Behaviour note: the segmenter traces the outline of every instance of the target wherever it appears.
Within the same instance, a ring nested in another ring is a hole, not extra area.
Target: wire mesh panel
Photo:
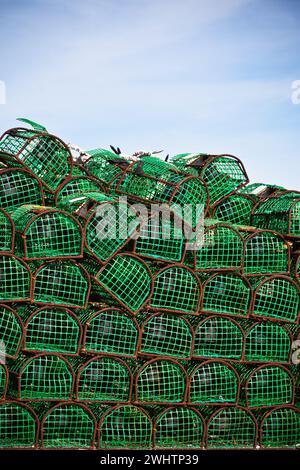
[[[23,327],[22,322],[18,314],[13,309],[8,306],[4,305],[0,305],[0,362],[8,358],[16,358],[20,350],[23,338]]]
[[[39,303],[54,304],[63,306],[86,307],[90,289],[90,283],[88,274],[84,268],[72,261],[53,261],[42,265],[36,272],[34,278],[34,302]]]
[[[244,335],[242,328],[233,320],[227,318],[212,316],[201,321],[195,330],[195,336],[193,352],[193,357],[198,358],[222,358],[234,360],[241,360],[243,351]]]
[[[136,399],[138,402],[149,403],[177,403],[184,402],[186,394],[187,377],[185,371],[181,365],[170,359],[165,359],[154,359],[143,365],[136,375]]]
[[[5,399],[8,383],[8,370],[5,364],[1,363],[0,364],[0,400],[1,400]]]
[[[205,424],[203,418],[196,409],[180,406],[168,408],[158,415],[154,424],[154,447],[160,449],[169,448],[178,449],[182,448],[186,449],[191,448],[198,448],[202,446],[204,437]]]
[[[217,204],[216,204],[213,216],[220,221],[229,223],[233,224],[244,225],[249,226],[251,221],[251,214],[256,201],[254,198],[245,194],[233,194],[227,197]]]
[[[142,408],[130,405],[119,406],[114,407],[105,414],[100,421],[99,426],[99,449],[148,449],[152,447],[152,423],[150,418],[148,415]]]
[[[245,361],[254,362],[284,362],[289,363],[290,359],[292,344],[292,338],[290,334],[283,326],[269,322],[265,322],[261,323],[255,323],[246,333],[244,357]]]
[[[15,237],[15,227],[12,219],[7,212],[0,208],[0,252],[2,251],[8,253],[13,253],[14,249]],[[1,180],[1,174],[0,177]]]
[[[109,184],[113,178],[123,172],[128,166],[131,163],[123,157],[112,152],[108,150],[99,148],[95,149],[89,150],[85,153],[90,156],[84,164],[84,168],[92,175],[97,179],[106,184]]]
[[[44,448],[77,448],[88,449],[93,448],[95,435],[96,425],[95,419],[92,414],[84,404],[70,403],[59,404],[51,408],[44,416],[41,422],[41,446]]]
[[[0,293],[0,301],[23,301],[30,300],[31,296],[31,287],[32,279],[31,272],[28,265],[18,257],[11,255],[2,254],[0,257],[0,278],[1,282]]]
[[[294,280],[286,276],[280,275],[275,275],[258,280],[255,285],[252,313],[254,316],[273,319],[279,321],[296,322],[299,314],[299,288]]]
[[[195,404],[226,403],[236,403],[239,395],[239,378],[237,373],[231,365],[221,360],[209,360],[197,365],[191,372],[189,382],[189,396],[188,401]]]
[[[16,227],[16,249],[19,255],[28,260],[51,258],[80,257],[83,253],[83,237],[81,225],[75,218],[65,212],[54,209],[39,206],[29,205],[23,205],[16,210],[13,215],[13,219]]]
[[[26,204],[37,204],[44,205],[44,195],[41,183],[37,178],[28,171],[18,168],[9,168],[7,169],[0,170],[0,207],[8,212],[12,212],[21,205]]]
[[[8,401],[0,403],[0,448],[34,448],[37,446],[37,442],[39,425],[38,420],[35,414],[27,405],[11,401]]]
[[[174,264],[166,267],[159,271],[154,278],[154,284],[153,293],[150,304],[151,308],[156,309],[174,312],[185,313],[197,313],[199,310],[202,288],[199,280],[192,270],[187,267]]]
[[[284,407],[278,407],[266,413],[260,426],[260,443],[263,448],[299,448],[300,442],[300,413],[299,409],[288,406]]]
[[[232,406],[219,409],[212,415],[207,424],[207,446],[209,449],[218,448],[255,448],[257,440],[257,424],[253,415],[247,410],[238,406]]]
[[[104,188],[98,180],[94,178],[85,175],[81,175],[73,176],[63,181],[57,189],[55,195],[55,206],[62,198],[66,197],[87,192],[91,192],[98,191],[103,192]]]

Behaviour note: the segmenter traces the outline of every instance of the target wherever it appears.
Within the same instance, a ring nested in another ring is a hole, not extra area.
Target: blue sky
[[[300,1],[294,0],[20,0],[0,0],[1,11],[0,22],[1,59],[0,78],[6,85],[6,105],[0,105],[0,130],[16,125],[15,116],[27,117],[46,125],[50,131],[84,148],[118,146],[125,152],[143,149],[163,149],[168,153],[196,152],[229,153],[239,156],[244,162],[252,181],[276,183],[294,189],[300,189],[298,173],[300,153],[300,106],[291,102],[292,82],[300,79]]]

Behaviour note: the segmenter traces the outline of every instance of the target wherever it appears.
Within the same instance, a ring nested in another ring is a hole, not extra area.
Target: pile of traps
[[[265,448],[295,448],[300,446],[299,375],[300,345],[299,310],[300,288],[300,192],[266,184],[249,184],[243,164],[233,155],[179,154],[167,161],[154,154],[143,152],[128,157],[117,150],[97,149],[77,152],[37,123],[22,119],[27,126],[9,130],[0,138],[0,311],[0,448],[161,449]]]

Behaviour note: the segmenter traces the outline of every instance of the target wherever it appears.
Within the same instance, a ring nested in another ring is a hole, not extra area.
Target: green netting
[[[189,391],[189,402],[199,404],[222,403],[234,403],[238,400],[239,386],[239,380],[238,375],[235,370],[226,363],[221,361],[208,361],[196,366],[192,371],[190,376]]]
[[[57,204],[58,208],[63,210],[76,216],[81,220],[84,225],[88,212],[91,212],[96,205],[103,204],[110,202],[115,200],[115,199],[99,191],[94,191],[92,192],[86,192],[78,194],[73,194],[62,198]]]
[[[43,192],[40,181],[27,171],[22,169],[17,168],[15,169],[6,169],[0,171],[0,204],[1,208],[9,212],[13,211],[23,204],[43,204],[44,200]]]
[[[227,408],[223,408],[217,411],[211,418],[208,423],[207,432],[207,448],[254,448],[256,444],[257,429],[257,425],[252,415],[247,411],[239,407],[229,407]]]
[[[269,196],[273,193],[286,189],[280,186],[279,186],[261,183],[251,183],[240,189],[239,190],[238,192],[252,197],[257,201],[258,201],[265,198]]]
[[[1,282],[0,293],[0,301],[19,301],[30,300],[31,294],[31,273],[29,268],[26,263],[22,261],[18,258],[12,255],[0,255],[0,278]]]
[[[45,207],[30,205],[23,205],[16,210],[13,215],[13,219],[16,227],[16,252],[28,260],[37,259],[68,257],[77,257],[83,254],[82,230],[79,222],[70,215],[64,212]]]
[[[287,273],[289,270],[289,247],[282,237],[274,233],[266,231],[259,231],[247,236],[245,242],[245,254],[243,270],[245,274],[249,275],[251,274],[274,273]]]
[[[33,414],[29,407],[25,406],[24,404],[12,402],[0,403],[0,448],[32,448],[36,447],[38,426],[36,417]]]
[[[95,421],[90,411],[81,405],[73,403],[64,403],[52,408],[44,417],[41,424],[41,429],[42,447],[47,448],[92,448],[94,441],[95,425]]]
[[[177,265],[171,265],[158,272],[154,279],[154,284],[153,293],[150,304],[152,308],[185,313],[196,313],[198,312],[201,293],[201,285],[195,274],[189,269],[185,267]]]
[[[175,315],[164,313],[160,314],[157,314],[145,319],[141,326],[142,332],[140,352],[144,354],[159,355],[183,358],[188,358],[191,356],[192,338],[192,332],[190,324],[185,319]]]
[[[248,315],[249,308],[251,297],[251,288],[245,278],[233,273],[215,274],[208,278],[204,285],[203,306],[203,311],[213,312],[244,317]]]
[[[223,222],[228,222],[234,224],[250,226],[251,217],[251,213],[255,204],[255,199],[246,195],[242,194],[233,194],[220,202],[216,205],[214,213],[214,217],[219,220]]]
[[[6,394],[6,391],[8,383],[8,372],[6,367],[4,364],[0,363],[0,400],[4,399]]]
[[[129,405],[127,405],[114,408],[106,414],[100,422],[100,427],[99,448],[104,449],[148,449],[152,447],[152,424],[150,419],[143,409]]]
[[[86,153],[91,156],[84,164],[84,168],[92,175],[104,183],[109,184],[114,177],[121,173],[126,169],[129,164],[129,161],[122,157],[108,150],[99,148],[87,151]]]
[[[299,290],[295,282],[290,278],[282,276],[273,276],[268,278],[264,278],[256,283],[256,289],[254,293],[253,314],[256,316],[277,319],[278,321],[282,320],[292,322],[296,322],[298,317],[299,309]]]
[[[56,196],[56,203],[60,201],[62,198],[72,196],[70,195],[82,194],[80,193],[103,191],[103,187],[100,182],[93,178],[87,176],[81,175],[73,176],[62,183],[58,189],[57,187]]]
[[[93,358],[82,366],[79,370],[77,375],[76,396],[78,400],[91,401],[127,402],[130,400],[132,383],[131,374],[125,363],[119,359],[109,357]]]
[[[203,442],[204,432],[204,427],[203,420],[200,414],[194,409],[180,406],[182,407],[173,407],[166,410],[156,419],[154,426],[154,446],[159,449],[168,448],[178,449],[182,448],[186,449],[191,448],[199,448]]]
[[[225,318],[214,316],[201,321],[195,330],[195,337],[193,353],[193,357],[214,358],[223,358],[239,360],[242,358],[244,335],[240,326],[232,320]]]
[[[195,266],[197,270],[209,270],[232,269],[237,270],[241,268],[243,260],[244,244],[241,235],[235,230],[229,226],[223,225],[215,225],[214,221],[207,220],[204,233],[203,244],[195,248]]]
[[[269,412],[264,418],[261,424],[261,435],[260,440],[262,447],[269,448],[275,447],[279,448],[283,448],[287,447],[292,448],[299,448],[300,444],[300,413],[299,409],[288,407],[280,407]]]
[[[20,318],[14,310],[9,307],[4,305],[0,305],[0,359],[4,356],[11,358],[16,358],[19,352],[21,345],[23,337],[23,328],[22,323]]]
[[[7,252],[7,253],[12,252],[13,252],[14,248],[14,243],[15,233],[14,224],[11,218],[4,210],[0,208],[0,251]],[[0,175],[0,180],[1,178],[1,173]]]
[[[291,336],[285,328],[279,325],[269,322],[265,322],[263,323],[256,323],[247,331],[246,335],[244,357],[245,361],[262,362],[289,362],[292,344]]]
[[[71,261],[54,261],[45,264],[37,270],[35,274],[34,291],[34,301],[38,303],[55,304],[64,306],[85,307],[88,297],[90,284],[85,271],[83,271],[82,267]]]
[[[146,264],[142,262],[139,258],[126,254],[121,254],[113,257],[99,272],[96,276],[97,282],[106,290],[111,294],[124,306],[133,312],[138,311],[146,301],[150,295],[151,291],[151,274]]]

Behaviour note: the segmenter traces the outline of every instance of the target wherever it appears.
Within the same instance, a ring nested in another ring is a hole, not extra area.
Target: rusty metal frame
[[[55,192],[54,193],[54,203],[56,207],[57,205],[60,192],[66,185],[75,180],[80,179],[91,181],[97,184],[99,188],[99,192],[101,192],[105,193],[105,189],[102,183],[96,178],[87,174],[85,175],[73,175],[71,174],[64,179],[57,188]],[[85,171],[84,167],[80,167],[84,170]]]
[[[0,406],[1,408],[1,404],[16,404],[22,408],[24,408],[31,414],[34,419],[36,428],[35,437],[35,443],[33,448],[31,447],[1,447],[0,445],[0,451],[4,451],[7,450],[11,451],[28,450],[38,450],[39,444],[40,426],[40,422],[36,413],[29,405],[30,404],[26,403],[12,399],[6,399],[4,402],[0,401]]]

